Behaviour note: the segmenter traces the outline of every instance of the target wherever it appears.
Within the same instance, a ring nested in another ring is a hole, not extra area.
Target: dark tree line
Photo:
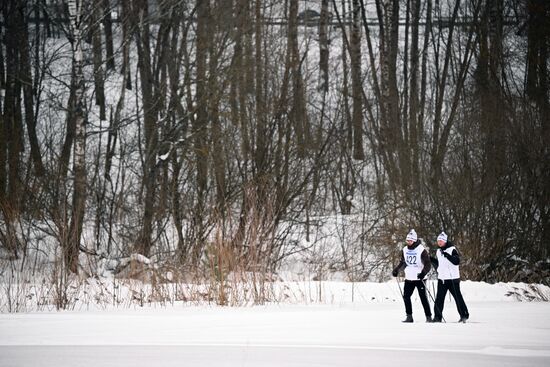
[[[458,242],[466,258],[465,269],[475,279],[548,281],[550,224],[550,99],[549,90],[550,2],[543,0],[424,0],[321,0],[317,2],[257,0],[178,1],[174,0],[5,0],[0,7],[0,244],[11,259],[24,258],[36,229],[57,240],[67,270],[79,272],[79,255],[114,257],[137,253],[200,270],[207,258],[225,255],[228,267],[275,269],[282,258],[302,248],[290,235],[293,227],[305,228],[308,238],[318,216],[369,212],[380,220],[360,235],[368,244],[390,243],[390,234],[413,226],[427,238],[444,229]],[[319,10],[320,17],[303,22],[301,16],[307,4]]]

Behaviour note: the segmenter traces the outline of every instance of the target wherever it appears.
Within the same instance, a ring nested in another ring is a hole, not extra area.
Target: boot
[[[431,316],[426,316],[426,323],[433,323],[434,321]]]
[[[406,319],[401,322],[407,323],[411,323],[414,322],[413,319],[412,315],[411,314],[407,314],[406,317]]]
[[[442,318],[438,317],[436,317],[431,321],[435,323],[440,323],[442,322]]]
[[[468,321],[469,316],[462,316],[458,322],[465,323],[466,323],[467,319]]]

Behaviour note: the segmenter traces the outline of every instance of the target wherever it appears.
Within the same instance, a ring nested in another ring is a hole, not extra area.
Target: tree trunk
[[[121,74],[124,75],[125,87],[128,91],[132,89],[132,84],[131,79],[129,57],[129,48],[132,35],[135,30],[130,28],[133,28],[134,22],[136,20],[133,20],[134,14],[128,0],[121,0],[121,13],[118,17],[121,19],[122,29],[122,35],[123,39],[122,46],[122,51]]]
[[[3,113],[0,113],[0,200],[5,200],[6,196],[7,178],[7,172],[6,168],[7,158],[7,123]],[[0,103],[0,110],[2,109],[1,102]]]
[[[352,125],[353,127],[353,158],[357,160],[364,160],[365,158],[363,143],[363,116],[362,112],[363,104],[362,75],[361,70],[361,43],[360,12],[361,10],[359,0],[353,0],[353,20],[351,36],[350,51],[352,87],[353,109]]]
[[[144,114],[144,134],[145,142],[143,176],[143,182],[145,193],[143,205],[142,228],[136,246],[136,250],[141,254],[145,256],[149,256],[152,245],[152,239],[157,170],[156,163],[156,157],[158,141],[156,100],[154,100],[153,87],[154,82],[153,77],[151,52],[150,47],[150,36],[147,7],[147,0],[141,0],[137,5],[137,11],[139,14],[139,29],[137,33],[138,65],[141,84],[142,96],[142,102]]]
[[[21,187],[20,175],[21,155],[24,149],[23,142],[23,124],[21,112],[21,58],[19,50],[19,37],[21,34],[23,26],[23,13],[24,9],[19,2],[12,0],[5,5],[4,12],[4,19],[6,19],[6,33],[5,37],[6,53],[6,87],[4,99],[4,109],[3,118],[5,126],[6,153],[7,165],[6,195],[5,200],[8,204],[10,208],[17,216],[19,212],[20,191]]]
[[[222,125],[220,119],[220,101],[222,92],[220,90],[221,86],[219,81],[221,78],[216,71],[219,66],[218,53],[215,42],[209,42],[209,49],[210,58],[209,63],[209,84],[208,82],[209,96],[208,100],[209,106],[209,119],[211,123],[211,138],[213,150],[212,153],[213,165],[216,187],[216,205],[222,218],[225,216],[226,204],[225,161],[225,154],[223,140]],[[211,22],[210,30],[210,34],[218,34],[224,29],[216,27],[220,24],[221,15],[225,9],[221,8],[222,13],[217,13],[218,15],[215,22]]]
[[[442,167],[443,157],[439,151],[442,125],[442,117],[444,102],[445,91],[447,91],[446,85],[449,74],[449,69],[451,60],[453,40],[452,39],[455,28],[455,23],[460,5],[460,0],[457,0],[455,4],[450,26],[448,32],[444,62],[443,68],[440,75],[438,75],[438,81],[435,104],[436,103],[432,128],[431,166],[430,174],[431,187],[436,188],[442,173],[441,171]]]
[[[351,153],[353,146],[353,130],[351,109],[349,103],[349,96],[351,95],[349,87],[350,69],[349,71],[348,53],[351,53],[349,49],[349,44],[346,37],[346,32],[342,32],[342,68],[343,80],[342,93],[343,105],[342,130],[344,133],[343,141],[345,150],[341,153],[347,155],[348,149]],[[342,8],[344,13],[346,13],[346,0],[342,0]],[[346,23],[341,23],[344,30],[345,24]],[[333,3],[335,10],[337,4]]]
[[[103,10],[103,15],[102,20],[105,33],[106,61],[106,66],[108,70],[114,70],[115,68],[114,50],[113,43],[112,18],[111,15],[111,6],[109,0],[102,0]],[[118,16],[120,17],[120,13]]]
[[[329,50],[328,33],[329,11],[328,0],[322,0],[321,5],[321,11],[319,29],[319,66],[320,70],[319,79],[319,90],[325,95],[329,90]]]
[[[537,174],[537,180],[545,183],[540,193],[537,197],[536,202],[540,216],[541,229],[540,237],[545,245],[539,250],[543,258],[548,258],[550,251],[547,240],[550,235],[550,210],[547,209],[550,196],[549,178],[550,166],[550,96],[548,77],[549,55],[548,48],[550,44],[550,2],[543,0],[527,0],[528,15],[527,46],[527,70],[525,90],[528,98],[536,104],[538,111],[538,119],[540,119],[541,151],[540,155],[544,163],[540,169],[542,177]]]
[[[262,62],[262,45],[263,39],[262,34],[263,30],[262,25],[262,0],[255,0],[255,52],[256,74],[255,86],[256,118],[256,125],[257,123],[256,134],[255,155],[254,157],[257,175],[261,177],[266,173],[267,167],[266,156],[267,158],[267,133],[266,108],[264,100],[264,72]],[[258,199],[262,200],[262,195],[258,195]]]
[[[186,237],[183,232],[184,228],[183,224],[185,209],[182,205],[181,198],[182,194],[179,189],[180,175],[185,159],[180,152],[179,146],[182,145],[180,141],[186,137],[189,123],[189,117],[185,110],[180,96],[181,92],[189,82],[189,69],[186,64],[182,67],[186,70],[183,76],[180,74],[183,59],[187,46],[189,24],[183,24],[179,19],[184,19],[186,14],[181,8],[173,14],[173,29],[172,33],[171,44],[167,51],[167,64],[170,87],[170,98],[168,112],[171,128],[176,132],[175,136],[171,136],[171,141],[178,142],[171,147],[170,162],[172,169],[172,174],[169,180],[169,195],[171,199],[171,212],[176,230],[178,239],[177,248],[177,255],[180,263],[184,263],[187,252],[187,242]]]
[[[31,69],[28,30],[28,23],[25,18],[22,30],[22,36],[20,49],[21,57],[21,79],[23,86],[25,118],[31,151],[31,156],[34,166],[34,171],[37,176],[43,176],[45,172],[36,131],[36,126],[37,120],[35,117],[34,110],[33,81]]]
[[[298,45],[298,26],[297,22],[298,10],[298,0],[290,0],[289,5],[288,38],[290,54],[290,60],[292,80],[293,100],[291,114],[291,122],[294,126],[296,134],[296,140],[299,157],[305,157],[307,149],[306,145],[309,141],[306,137],[306,128],[307,124],[306,119],[303,82],[301,72],[301,63]]]
[[[102,46],[102,42],[100,22],[103,12],[102,4],[103,0],[94,0],[92,11],[92,44],[93,54],[94,74],[96,105],[98,105],[100,109],[100,121],[106,121],[106,112],[105,99],[104,80]]]
[[[505,143],[503,139],[504,117],[501,112],[503,100],[500,96],[500,81],[502,57],[502,27],[503,7],[502,0],[487,0],[481,17],[479,41],[479,53],[476,73],[476,79],[479,102],[479,113],[481,132],[483,137],[484,167],[483,187],[489,192],[493,191],[495,186],[499,180],[504,164],[504,153]]]
[[[420,76],[420,99],[419,103],[417,125],[416,130],[419,134],[423,134],[424,130],[424,115],[426,108],[426,101],[427,79],[428,74],[427,70],[427,66],[429,57],[428,48],[429,45],[432,22],[432,0],[427,0],[426,11],[426,24],[424,32],[423,46],[422,53],[422,58]],[[419,142],[424,140],[419,137]],[[419,177],[421,176],[417,175]]]
[[[422,142],[420,138],[422,132],[419,128],[419,75],[420,60],[419,47],[419,33],[420,11],[421,7],[420,0],[412,0],[411,9],[411,39],[410,62],[410,86],[408,119],[409,117],[409,132],[408,141],[411,153],[410,161],[412,177],[413,191],[416,192],[420,189],[420,179],[421,175],[419,162],[420,156],[420,151]]]
[[[396,65],[399,7],[397,0],[376,0],[376,5],[379,23],[380,39],[380,68],[381,72],[380,99],[380,106],[381,124],[379,136],[381,140],[380,142],[386,158],[386,168],[388,175],[390,186],[393,192],[398,186],[401,178],[399,171],[399,155],[402,148],[401,143],[401,131],[398,94],[397,89],[396,73],[397,69]]]
[[[5,63],[4,48],[0,46],[0,89],[5,89],[6,77]],[[0,27],[0,37],[4,37],[3,33],[5,33],[5,31],[4,27]],[[2,109],[2,105],[0,102],[0,112]],[[0,9],[0,13],[4,13],[1,8]],[[5,16],[4,19],[6,19]]]
[[[246,44],[250,26],[249,21],[249,17],[248,0],[239,0],[238,13],[237,17],[238,21],[238,27],[235,47],[236,67],[239,67],[236,70],[238,82],[238,91],[239,113],[240,128],[242,144],[241,149],[245,167],[249,159],[251,159],[251,153],[252,149],[251,145],[250,128],[249,118],[247,112],[247,104],[246,99],[248,92],[247,76],[249,69]],[[244,174],[248,174],[246,168]]]
[[[80,243],[84,219],[86,198],[86,166],[85,162],[86,146],[86,120],[84,88],[82,39],[81,35],[82,17],[82,3],[75,0],[69,1],[69,9],[71,17],[71,24],[73,36],[73,73],[74,82],[70,84],[75,87],[74,96],[75,96],[74,105],[75,136],[73,154],[74,185],[72,207],[72,213],[69,228],[69,232],[68,241],[65,245],[65,260],[67,269],[74,273],[78,273],[78,260],[80,248]]]
[[[193,254],[193,263],[197,262],[203,249],[202,239],[204,234],[205,209],[208,184],[208,147],[207,142],[208,120],[207,79],[206,81],[207,57],[210,37],[208,27],[210,10],[208,1],[202,1],[197,4],[197,31],[196,54],[197,75],[196,88],[196,116],[193,127],[196,171],[196,192],[197,192],[193,227],[195,232]]]

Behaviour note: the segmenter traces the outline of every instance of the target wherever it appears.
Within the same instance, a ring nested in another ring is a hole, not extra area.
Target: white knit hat
[[[441,240],[445,242],[447,242],[447,238],[448,238],[445,232],[441,232],[437,238],[438,241]]]
[[[417,234],[414,229],[410,229],[412,230],[407,234],[406,239],[407,240],[411,240],[415,242],[417,241]]]

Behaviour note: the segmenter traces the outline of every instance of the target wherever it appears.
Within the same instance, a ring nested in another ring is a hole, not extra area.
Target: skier
[[[430,257],[437,270],[438,276],[438,284],[434,310],[435,313],[434,322],[441,322],[445,298],[448,289],[455,301],[460,317],[459,322],[466,322],[469,317],[469,313],[460,290],[460,275],[459,271],[460,257],[456,247],[449,241],[445,232],[442,232],[437,238],[437,243],[439,247],[436,254],[438,258]]]
[[[413,228],[406,236],[407,245],[403,249],[400,263],[395,268],[392,273],[395,278],[401,269],[405,268],[405,280],[403,297],[405,305],[406,315],[406,319],[402,322],[413,322],[411,297],[416,287],[424,310],[426,318],[426,322],[432,322],[432,316],[426,293],[424,279],[431,268],[431,264],[429,255],[427,251],[418,239],[416,232]]]

